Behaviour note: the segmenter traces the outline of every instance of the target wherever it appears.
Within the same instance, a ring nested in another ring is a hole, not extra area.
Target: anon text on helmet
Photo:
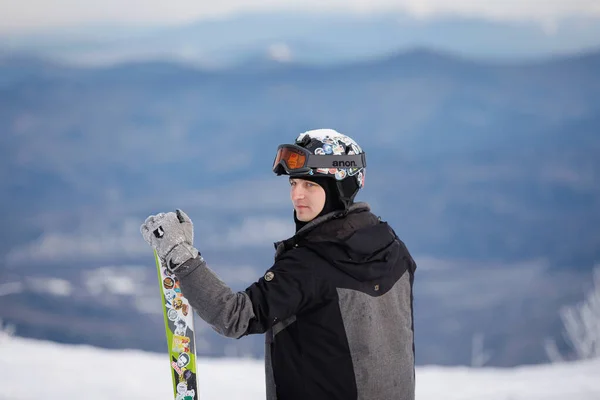
[[[332,163],[332,167],[356,167],[356,162],[354,161],[335,161],[335,159]]]

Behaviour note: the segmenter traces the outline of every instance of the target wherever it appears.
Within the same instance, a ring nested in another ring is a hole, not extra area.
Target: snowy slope
[[[0,338],[0,400],[60,400],[69,399],[104,400],[171,399],[169,371],[166,355],[136,351],[104,350],[87,346],[74,346],[17,338]],[[573,363],[523,367],[511,369],[479,369],[429,366],[417,368],[417,399],[473,400],[477,399],[494,400],[547,400],[558,399],[581,400],[600,400],[600,360]],[[262,361],[234,359],[199,359],[198,371],[201,400],[243,399],[247,400],[264,399],[265,386]]]

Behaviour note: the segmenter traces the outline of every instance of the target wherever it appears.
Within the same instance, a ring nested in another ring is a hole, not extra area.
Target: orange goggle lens
[[[293,170],[298,169],[305,167],[307,159],[306,155],[304,152],[288,147],[281,147],[278,151],[274,164],[275,168],[281,161],[285,161],[286,164],[289,170]]]

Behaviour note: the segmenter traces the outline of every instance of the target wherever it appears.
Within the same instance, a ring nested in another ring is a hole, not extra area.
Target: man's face
[[[325,190],[321,186],[314,182],[302,179],[292,178],[290,181],[290,195],[298,220],[305,222],[311,221],[313,219],[321,212],[325,204],[326,196]]]

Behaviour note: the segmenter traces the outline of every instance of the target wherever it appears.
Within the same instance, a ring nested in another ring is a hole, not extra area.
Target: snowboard
[[[158,274],[165,326],[168,351],[173,388],[174,400],[198,400],[198,392],[196,370],[197,368],[193,310],[188,301],[182,294],[177,277],[169,272],[162,264],[155,250],[154,253]]]

